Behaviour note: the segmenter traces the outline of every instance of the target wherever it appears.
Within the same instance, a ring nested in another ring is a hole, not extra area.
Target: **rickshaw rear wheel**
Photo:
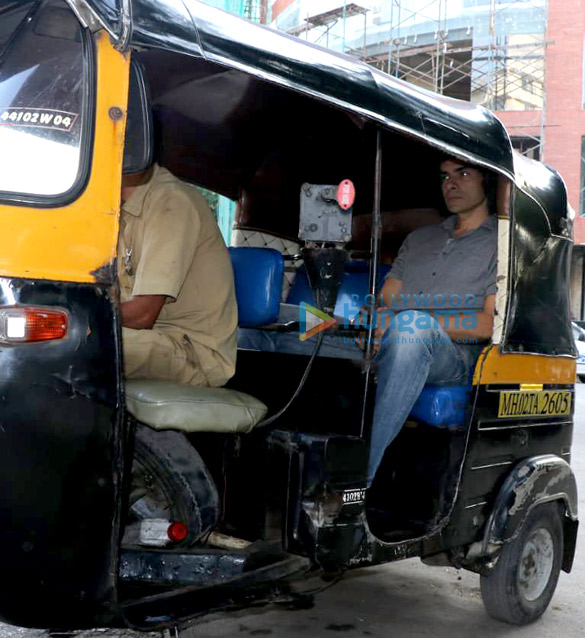
[[[188,529],[188,536],[178,545],[188,545],[194,543],[213,528],[219,519],[219,499],[216,486],[203,460],[182,433],[175,431],[157,431],[138,423],[135,431],[129,514],[127,523],[138,522],[148,519],[163,519],[173,522],[184,523]]]
[[[532,622],[539,618],[547,608],[554,594],[561,568],[563,549],[563,532],[561,520],[561,511],[557,502],[536,506],[528,515],[515,539],[504,546],[493,570],[486,576],[481,576],[481,588],[482,598],[487,612],[491,617],[511,624],[522,625]]]

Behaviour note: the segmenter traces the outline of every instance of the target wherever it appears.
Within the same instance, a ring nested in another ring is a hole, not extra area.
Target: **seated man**
[[[443,196],[448,210],[453,214],[442,223],[421,228],[410,234],[404,242],[381,291],[380,326],[376,332],[378,344],[378,380],[368,468],[368,486],[372,482],[387,447],[397,435],[426,383],[457,384],[466,383],[484,342],[488,342],[492,334],[496,287],[497,219],[490,214],[485,187],[485,176],[479,169],[453,159],[445,159],[440,166]]]
[[[169,380],[197,386],[216,387],[225,384],[235,371],[237,314],[232,267],[228,252],[213,216],[204,198],[197,189],[179,180],[164,168],[155,165],[146,171],[123,177],[121,222],[118,251],[118,275],[120,284],[122,331],[125,376],[131,378]]]

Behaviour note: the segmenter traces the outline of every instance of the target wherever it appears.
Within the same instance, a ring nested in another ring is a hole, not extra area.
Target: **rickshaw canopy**
[[[209,62],[244,72],[250,76],[314,97],[393,131],[398,131],[511,176],[514,170],[510,140],[501,122],[485,108],[438,95],[389,76],[355,58],[318,47],[282,32],[265,27],[194,0],[68,0],[72,7],[88,7],[117,42],[120,48],[156,48],[201,58]],[[214,190],[227,191],[225,183]],[[233,195],[235,184],[228,189]],[[205,184],[209,188],[214,188],[214,184]]]

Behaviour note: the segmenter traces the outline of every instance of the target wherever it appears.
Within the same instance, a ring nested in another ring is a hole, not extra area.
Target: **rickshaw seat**
[[[265,248],[247,248],[230,248],[236,279],[236,291],[240,316],[240,327],[257,327],[273,321],[278,313],[278,298],[281,274],[279,263],[281,258],[280,252]],[[466,408],[472,387],[468,385],[447,386],[427,385],[423,389],[411,412],[411,417],[428,425],[440,428],[457,429],[464,426]],[[341,316],[345,314],[357,314],[368,292],[368,266],[367,262],[346,262],[344,277],[338,295],[335,314]],[[296,305],[302,302],[315,303],[305,270],[298,273],[291,289],[288,300],[290,304]],[[248,323],[251,310],[248,305],[257,306],[258,316]],[[389,266],[384,266],[379,276],[384,277],[389,270]],[[260,302],[255,304],[256,296]]]
[[[359,313],[361,308],[366,304],[366,297],[369,292],[369,264],[365,261],[349,261],[345,264],[343,278],[339,290],[333,315],[352,321]],[[297,274],[288,296],[287,303],[297,305],[303,302],[314,305],[314,298],[306,271],[303,267]],[[379,273],[379,285],[390,270],[390,266],[382,264]]]
[[[229,252],[234,272],[235,287],[238,310],[238,326],[243,327],[256,327],[272,323],[278,318],[284,272],[284,259],[282,253],[274,249],[268,248],[244,247],[229,247]]]
[[[249,395],[235,390],[223,388],[204,388],[157,380],[127,380],[126,385],[126,403],[128,411],[139,421],[157,430],[171,429],[186,432],[248,433],[265,415],[268,409],[262,402]]]
[[[411,412],[410,416],[431,426],[440,428],[459,429],[465,425],[465,413],[472,387],[468,385],[450,386],[429,385],[424,387]]]
[[[157,380],[127,380],[126,385],[126,403],[128,411],[139,421],[155,429],[172,429],[189,432],[247,433],[266,415],[267,408],[262,402],[247,394],[228,388],[204,388]],[[282,254],[277,249],[238,247],[229,249],[233,267],[238,308],[239,325],[243,327],[257,327],[275,321],[279,313],[284,263]]]

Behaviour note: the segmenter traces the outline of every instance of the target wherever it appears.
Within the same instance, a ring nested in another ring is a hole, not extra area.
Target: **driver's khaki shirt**
[[[152,329],[169,336],[186,349],[188,359],[193,366],[202,370],[210,387],[222,386],[235,372],[237,311],[232,267],[228,252],[215,220],[202,194],[195,188],[179,180],[164,168],[156,165],[151,179],[147,184],[137,187],[128,200],[123,204],[119,244],[118,270],[122,302],[138,295],[164,295],[169,297]]]

